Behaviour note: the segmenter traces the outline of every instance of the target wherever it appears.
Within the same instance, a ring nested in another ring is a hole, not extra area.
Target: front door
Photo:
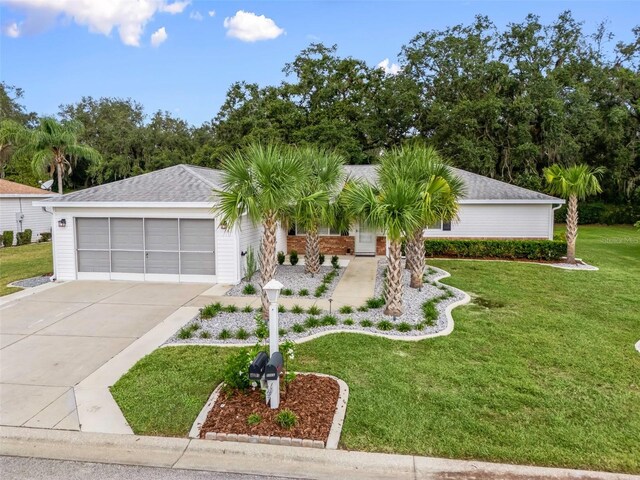
[[[355,239],[355,254],[363,256],[375,256],[376,252],[376,230],[362,224],[359,224],[357,228]]]

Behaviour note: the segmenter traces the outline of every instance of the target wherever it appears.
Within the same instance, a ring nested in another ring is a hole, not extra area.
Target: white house
[[[52,192],[10,181],[4,179],[0,179],[0,232],[7,231],[14,231],[14,241],[18,232],[22,232],[27,229],[32,229],[32,242],[37,241],[42,233],[47,233],[51,231],[51,224],[52,212],[44,211],[42,207],[33,205],[34,200],[58,196],[58,194]]]
[[[212,212],[212,189],[220,187],[221,171],[187,165],[178,165],[169,168],[95,187],[39,202],[34,205],[51,207],[53,212],[54,272],[58,280],[87,279],[117,279],[155,281],[236,283],[244,276],[244,256],[250,246],[257,253],[259,249],[261,229],[244,217],[239,226],[229,229],[222,228]],[[526,238],[551,239],[553,235],[553,211],[563,200],[456,169],[455,171],[464,181],[467,191],[461,202],[459,220],[435,225],[425,231],[425,236],[461,238]],[[349,232],[333,232],[326,228],[321,238],[321,250],[327,254],[385,254],[386,238],[356,224]],[[302,232],[279,229],[277,251],[295,248],[302,253],[304,246]],[[349,175],[375,182],[375,169],[371,166],[349,166]]]

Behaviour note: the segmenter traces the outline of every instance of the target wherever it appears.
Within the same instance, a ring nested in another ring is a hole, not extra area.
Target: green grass
[[[633,346],[640,337],[637,288],[640,271],[640,234],[628,227],[580,227],[577,254],[586,261],[601,267],[599,272],[566,271],[533,264],[458,260],[442,260],[429,262],[453,274],[444,281],[473,295],[472,304],[454,309],[455,329],[451,335],[417,342],[405,342],[348,333],[329,335],[297,346],[297,369],[335,375],[348,383],[350,394],[340,447],[348,449],[640,473],[640,356]],[[185,436],[201,407],[221,377],[219,369],[231,349],[210,347],[176,347],[160,349],[143,359],[113,387],[114,395],[135,433]]]
[[[0,248],[0,296],[7,295],[22,290],[16,287],[8,287],[7,284],[18,280],[52,273],[53,269],[52,258],[52,244],[48,242],[46,243],[37,243],[16,247]]]

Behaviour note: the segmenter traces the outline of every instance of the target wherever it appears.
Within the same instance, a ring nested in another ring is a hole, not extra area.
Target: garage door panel
[[[215,229],[214,220],[182,219],[180,222],[180,247],[181,251],[200,251],[213,252],[215,243],[214,233]]]
[[[83,250],[78,252],[78,272],[110,272],[109,251],[95,251]]]
[[[179,257],[177,252],[154,252],[150,251],[146,253],[146,273],[155,274],[179,274]]]
[[[121,250],[130,250],[128,251],[138,250],[142,251],[144,247],[143,242],[143,223],[142,219],[128,218],[111,218],[110,222],[111,246],[112,249]]]
[[[214,253],[205,253],[183,252],[181,254],[181,274],[188,275],[215,275],[215,257]]]
[[[144,251],[111,251],[111,264],[112,272],[121,273],[144,273]]]
[[[145,246],[146,250],[163,251],[178,251],[178,223],[177,219],[145,219]]]
[[[109,250],[109,221],[105,218],[76,218],[76,224],[77,248],[80,249],[105,250]]]

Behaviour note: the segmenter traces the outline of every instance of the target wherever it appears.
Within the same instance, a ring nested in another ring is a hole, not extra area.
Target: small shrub
[[[393,323],[387,320],[381,320],[381,321],[376,324],[378,325],[376,325],[379,330],[386,331],[392,330],[394,327]]]
[[[408,332],[412,330],[412,325],[406,322],[402,322],[397,325],[396,326],[396,330],[398,330],[400,332]]]
[[[370,309],[365,305],[359,307],[358,306],[357,311],[362,312],[366,312]]]
[[[277,424],[281,426],[282,428],[289,429],[293,427],[297,424],[298,418],[291,410],[287,409],[282,409],[277,415],[275,420]]]
[[[305,320],[304,325],[307,328],[315,328],[321,326],[321,322],[319,321],[321,320],[316,317],[313,316],[309,317]]]
[[[363,327],[367,328],[373,326],[373,322],[370,320],[365,320],[367,319],[360,321],[360,325]]]
[[[383,297],[375,297],[367,299],[366,303],[367,307],[372,309],[379,308],[383,307],[385,305],[385,301]]]
[[[257,337],[258,341],[264,340],[268,337],[269,333],[267,324],[264,320],[260,312],[255,315],[254,319],[256,324],[256,329],[253,334]]]
[[[201,327],[199,323],[193,323],[187,328],[189,328],[194,332],[200,329]]]
[[[200,309],[200,317],[204,319],[212,318],[216,316],[222,309],[222,305],[218,302],[217,303],[211,304],[204,307]]]
[[[338,321],[336,317],[332,315],[324,315],[320,320],[321,324],[324,326],[328,326],[337,325]]]
[[[323,283],[315,289],[314,296],[317,298],[322,296],[327,291],[327,287],[326,284]]]
[[[301,333],[305,331],[306,329],[303,324],[298,323],[296,323],[292,325],[292,331],[295,333]]]
[[[284,296],[290,296],[294,293],[292,289],[288,288],[285,288],[281,290],[281,294]]]
[[[247,418],[247,424],[251,426],[253,426],[258,425],[262,420],[262,416],[257,413],[251,413]]]
[[[321,309],[316,305],[314,305],[308,308],[307,312],[310,315],[318,315],[321,313]]]
[[[250,382],[248,376],[248,368],[254,356],[246,349],[239,349],[236,353],[229,356],[226,361],[222,377],[227,389],[234,389],[245,390],[250,387]]]
[[[16,245],[20,246],[21,245],[31,244],[32,234],[32,230],[30,229],[26,229],[22,232],[18,232],[16,235]]]
[[[422,321],[423,322],[419,322],[414,326],[415,330],[421,331],[422,330],[427,326],[426,322]]]
[[[2,243],[4,247],[9,247],[13,245],[14,237],[14,232],[12,231],[3,231],[2,236]]]
[[[348,318],[343,321],[344,326],[345,325],[350,326],[354,325],[354,320],[352,318]]]
[[[193,330],[187,327],[184,327],[179,330],[177,337],[180,339],[188,339],[192,337],[193,335]]]
[[[277,261],[279,265],[283,265],[285,261],[286,257],[285,253],[281,251],[280,251],[278,252],[277,253]]]
[[[301,296],[308,296],[309,294],[309,293],[308,289],[304,288],[300,290],[299,289],[298,295]]]
[[[431,301],[424,302],[422,305],[423,318],[428,325],[432,325],[436,320],[438,316],[438,313],[433,300],[429,300]]]
[[[229,313],[235,313],[238,311],[238,307],[235,305],[227,305],[222,308],[223,311]]]
[[[286,308],[281,304],[279,304],[278,307],[278,312],[280,313],[284,313],[286,312]]]
[[[247,313],[251,313],[253,310],[251,306],[249,305],[245,305],[247,306],[243,307],[242,312]]]
[[[250,282],[257,270],[257,262],[255,254],[252,247],[247,248],[246,261],[246,275],[245,277],[248,282]]]
[[[199,337],[203,339],[207,339],[211,338],[211,335],[208,331],[204,330],[200,333]]]
[[[353,308],[350,306],[346,305],[341,307],[340,306],[339,313],[344,314],[349,314],[353,313]]]
[[[289,258],[290,264],[293,266],[297,265],[297,264],[299,261],[298,255],[297,251],[293,250],[290,253]]]
[[[41,232],[39,236],[38,242],[45,243],[45,242],[49,242],[51,239],[51,232]]]
[[[304,309],[300,306],[296,304],[291,308],[291,313],[297,314],[301,314],[304,313]]]
[[[220,331],[217,338],[220,340],[226,340],[231,338],[232,336],[231,332],[227,329],[222,329],[224,330]]]
[[[331,263],[333,267],[333,268],[338,269],[340,268],[339,258],[337,255],[333,255],[331,258]]]
[[[251,284],[247,284],[243,287],[242,292],[243,294],[248,295],[252,295],[256,293],[256,288]]]
[[[319,264],[322,265],[324,264],[325,260],[325,255],[323,253],[319,253]]]
[[[322,284],[330,284],[337,275],[337,271],[333,270],[324,275],[324,276],[322,280]]]
[[[286,335],[288,332],[288,330],[284,328],[279,328],[278,332],[281,337]]]
[[[241,340],[245,340],[249,338],[250,334],[242,327],[238,329],[235,334],[235,338]]]

